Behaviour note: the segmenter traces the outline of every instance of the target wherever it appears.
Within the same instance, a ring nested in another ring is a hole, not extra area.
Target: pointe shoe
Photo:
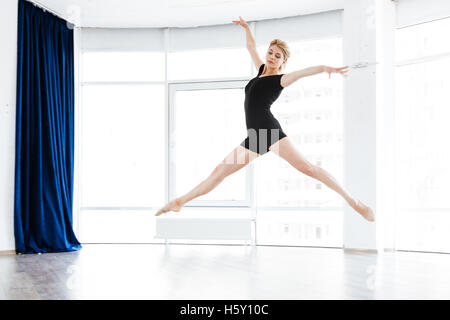
[[[165,205],[163,208],[159,209],[155,215],[156,216],[158,216],[169,211],[172,211],[179,212],[182,206],[182,205],[178,199],[174,199]]]
[[[356,199],[354,205],[353,203],[352,208],[360,214],[367,220],[371,222],[375,221],[375,217],[372,209],[364,204],[358,199]]]

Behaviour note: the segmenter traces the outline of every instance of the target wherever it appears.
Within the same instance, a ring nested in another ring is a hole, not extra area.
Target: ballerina
[[[264,63],[258,54],[255,41],[248,25],[243,18],[238,19],[231,22],[244,28],[246,32],[247,48],[258,71],[257,76],[249,81],[245,88],[245,100],[244,104],[248,136],[219,163],[207,178],[187,193],[169,202],[157,211],[156,216],[171,211],[178,212],[188,202],[211,191],[227,177],[244,167],[258,157],[270,151],[276,154],[285,160],[300,172],[320,181],[343,197],[348,204],[365,219],[371,222],[375,221],[373,210],[362,202],[348,194],[332,175],[324,169],[311,163],[300,154],[283,130],[277,120],[270,111],[270,106],[279,96],[284,88],[301,78],[325,72],[330,76],[333,72],[345,76],[349,66],[337,68],[322,65],[310,67],[285,74],[281,72],[285,67],[290,54],[290,50],[285,42],[279,39],[275,39],[270,42],[266,55],[266,62]]]

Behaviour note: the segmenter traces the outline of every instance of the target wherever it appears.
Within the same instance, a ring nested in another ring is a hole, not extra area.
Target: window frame
[[[240,80],[231,81],[229,80],[215,80],[215,81],[196,80],[194,81],[180,81],[168,83],[168,120],[167,124],[168,154],[168,191],[169,199],[174,199],[176,196],[175,192],[176,188],[176,182],[175,171],[172,159],[173,155],[172,145],[174,145],[174,138],[173,133],[175,130],[175,107],[176,101],[175,96],[177,91],[207,90],[226,89],[243,89],[248,81]],[[243,168],[246,173],[246,177],[245,181],[246,185],[245,200],[204,200],[194,199],[185,205],[187,207],[240,207],[251,208],[254,198],[254,187],[252,182],[254,177],[254,163],[252,162]]]

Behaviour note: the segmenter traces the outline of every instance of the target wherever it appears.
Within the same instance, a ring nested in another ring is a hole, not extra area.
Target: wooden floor
[[[86,245],[78,252],[31,255],[0,255],[0,299],[238,299],[450,299],[450,255],[443,254],[403,252],[373,253],[349,253],[339,249],[259,246],[185,245],[175,244],[167,245],[155,244],[93,245]]]

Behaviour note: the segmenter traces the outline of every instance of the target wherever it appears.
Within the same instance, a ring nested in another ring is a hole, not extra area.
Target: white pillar
[[[384,144],[390,137],[390,131],[384,131],[386,126],[392,129],[390,119],[391,114],[386,112],[393,112],[393,60],[394,56],[393,45],[393,36],[395,21],[395,4],[390,0],[346,0],[343,17],[343,50],[345,65],[354,65],[360,63],[362,67],[350,70],[344,86],[344,184],[349,193],[373,208],[377,219],[375,223],[366,221],[347,204],[344,211],[344,248],[361,249],[379,249],[384,246],[383,241],[384,226],[386,222],[386,216],[392,213],[387,210],[389,197],[387,186],[392,186],[389,182],[390,167],[384,172],[384,166],[389,162],[390,146]],[[390,22],[386,27],[383,22]],[[364,67],[365,62],[369,64]]]

